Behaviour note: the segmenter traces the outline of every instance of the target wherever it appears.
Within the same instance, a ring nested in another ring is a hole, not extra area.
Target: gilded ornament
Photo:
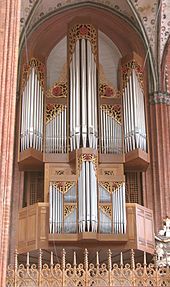
[[[54,104],[47,104],[46,107],[46,124],[53,120],[54,118],[66,109],[66,106],[62,105]]]
[[[33,68],[34,68],[36,73],[42,89],[44,89],[44,80],[45,68],[44,64],[37,59],[36,58],[32,58],[29,62],[29,63],[24,65],[23,67],[22,78],[21,90],[24,90],[26,84],[30,75],[32,67]]]
[[[91,161],[93,164],[95,172],[96,172],[97,168],[97,156],[96,156],[93,154],[82,154],[78,160],[78,169],[80,173],[82,162],[85,161]]]
[[[111,86],[105,83],[100,83],[99,86],[99,96],[102,98],[120,98],[121,94],[120,96],[120,92]]]
[[[123,88],[123,90],[126,86],[132,72],[132,70],[135,70],[136,74],[138,78],[138,80],[142,90],[143,90],[143,70],[141,66],[134,60],[132,60],[121,67],[122,76]]]
[[[51,182],[52,186],[59,190],[60,192],[64,194],[68,192],[75,184],[75,182]]]
[[[76,41],[82,39],[86,39],[90,41],[91,45],[92,53],[94,54],[95,62],[97,58],[97,32],[94,26],[90,24],[78,24],[70,28],[68,37],[69,41],[69,52],[70,62],[72,59],[72,55],[74,51],[75,47]]]
[[[46,96],[48,98],[66,98],[68,94],[68,89],[67,82],[61,83],[63,82],[56,82],[53,87],[52,87],[47,91]]]
[[[114,118],[114,120],[116,120],[120,125],[122,121],[121,105],[117,104],[118,105],[108,105],[104,104],[103,106],[102,104],[100,108],[107,113],[110,117]]]
[[[100,185],[110,193],[111,193],[115,191],[119,188],[123,186],[122,185],[125,183],[123,182],[100,182]]]
[[[101,210],[107,215],[110,217],[112,216],[112,210],[111,206],[100,205]]]
[[[105,170],[104,173],[105,175],[112,176],[114,175],[114,171],[110,170]]]
[[[76,207],[75,205],[64,205],[64,218],[71,214],[74,210]]]
[[[57,175],[64,175],[64,170],[56,170],[55,173]]]

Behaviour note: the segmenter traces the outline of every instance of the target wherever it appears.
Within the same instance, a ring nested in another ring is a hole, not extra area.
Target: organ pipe
[[[89,162],[85,162],[86,168],[86,175],[87,173],[86,178],[86,193],[87,209],[87,230],[89,233],[90,229],[90,201],[91,203],[90,194],[90,169]]]
[[[80,97],[78,97],[76,98],[75,113],[75,118],[76,116],[75,123],[75,135],[76,147],[79,148],[80,146]],[[76,72],[75,70],[76,78],[76,95],[80,95],[80,53],[79,42],[77,42],[76,45],[76,58],[75,56],[76,64]]]
[[[35,59],[32,59],[29,64],[29,68],[25,72],[23,76],[23,87],[21,107],[21,125],[20,146],[20,150],[23,151],[30,148],[33,148],[37,150],[42,151],[43,131],[43,89],[42,72],[39,71],[40,62]]]
[[[92,98],[93,100],[92,93],[92,86],[93,86],[91,74],[92,64],[92,57],[91,46],[89,41],[87,41],[87,57],[88,61],[87,70],[87,80],[88,98],[88,125],[89,129],[88,130],[89,146],[93,146],[93,138],[94,130],[92,118],[93,116],[93,109]]]
[[[82,103],[82,107],[81,111],[82,113],[82,135],[83,147],[87,147],[87,109],[86,92],[86,43],[85,39],[82,39],[81,42],[81,87]]]

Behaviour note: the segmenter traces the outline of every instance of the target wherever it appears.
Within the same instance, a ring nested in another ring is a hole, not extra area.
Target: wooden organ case
[[[25,184],[24,207],[19,211],[18,252],[24,252],[40,248],[48,249],[53,242],[70,246],[94,244],[104,245],[108,244],[115,248],[127,249],[131,248],[143,250],[152,253],[154,249],[153,220],[152,211],[140,205],[136,202],[127,201],[126,184],[125,175],[132,171],[139,173],[147,168],[148,162],[148,154],[144,99],[143,76],[141,70],[141,60],[136,54],[123,58],[120,67],[120,90],[115,89],[104,79],[100,76],[99,69],[98,42],[98,31],[94,25],[83,23],[69,25],[67,39],[67,66],[66,73],[49,89],[45,89],[45,67],[40,61],[34,58],[24,67],[22,78],[19,155],[19,166],[25,173]],[[129,184],[128,189],[132,189]]]

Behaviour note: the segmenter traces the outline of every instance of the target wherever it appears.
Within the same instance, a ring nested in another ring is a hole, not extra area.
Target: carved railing
[[[50,264],[41,264],[45,259],[42,260],[42,251],[40,250],[37,264],[30,264],[29,253],[27,253],[27,257],[26,264],[18,264],[18,256],[16,251],[14,267],[8,266],[6,282],[6,286],[11,287],[36,287],[77,286],[170,286],[170,268],[165,266],[157,267],[153,264],[146,265],[146,255],[144,252],[144,259],[143,264],[139,263],[135,264],[134,252],[131,249],[131,260],[130,264],[125,264],[124,266],[122,252],[120,255],[120,264],[112,263],[112,254],[110,250],[108,252],[108,263],[100,263],[98,251],[96,254],[96,263],[89,263],[88,250],[85,248],[84,257],[84,263],[77,264],[76,253],[74,251],[74,258],[72,264],[66,262],[66,253],[63,248],[61,263],[54,264],[53,252],[51,252]]]

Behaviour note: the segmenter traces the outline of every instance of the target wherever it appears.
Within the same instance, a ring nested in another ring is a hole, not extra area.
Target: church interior
[[[1,12],[7,31],[3,38],[1,59],[2,97],[0,104],[2,112],[0,120],[1,128],[1,197],[1,254],[0,265],[4,271],[0,274],[1,286],[15,287],[94,286],[169,286],[170,282],[170,47],[170,4],[168,0],[96,0],[92,1],[62,0],[24,0],[14,1]],[[10,88],[5,89],[9,82]]]

